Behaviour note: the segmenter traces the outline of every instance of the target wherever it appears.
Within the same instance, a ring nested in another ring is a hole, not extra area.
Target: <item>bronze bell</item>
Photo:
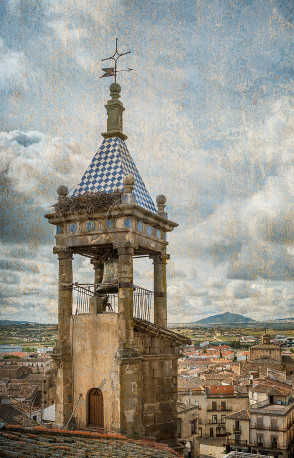
[[[118,293],[118,258],[112,257],[104,261],[103,277],[102,282],[96,289],[96,293],[100,295],[109,294],[113,294]]]

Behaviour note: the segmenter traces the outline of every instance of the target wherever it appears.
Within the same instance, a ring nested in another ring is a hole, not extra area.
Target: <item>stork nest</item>
[[[114,191],[108,194],[100,191],[95,193],[87,192],[79,196],[63,197],[53,206],[57,217],[61,217],[68,213],[76,212],[81,213],[88,213],[108,211],[119,203],[121,202],[122,191],[118,190],[114,190]]]

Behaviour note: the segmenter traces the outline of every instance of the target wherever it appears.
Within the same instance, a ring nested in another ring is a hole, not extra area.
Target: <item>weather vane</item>
[[[114,67],[106,68],[102,68],[102,71],[106,72],[100,77],[109,77],[114,76],[114,80],[116,84],[116,81],[117,73],[126,71],[128,72],[133,70],[130,68],[123,70],[118,71],[117,68],[117,62],[120,57],[127,54],[131,53],[131,51],[130,51],[123,53],[119,53],[118,50],[118,40],[116,37],[116,47],[115,52],[112,56],[108,58],[102,59],[102,61],[111,60],[115,61],[114,62]]]

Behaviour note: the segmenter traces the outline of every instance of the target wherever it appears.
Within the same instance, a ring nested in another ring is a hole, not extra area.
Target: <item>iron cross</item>
[[[103,68],[101,69],[105,72],[104,73],[101,77],[107,77],[114,76],[114,81],[116,82],[117,73],[119,72],[128,71],[132,71],[132,69],[130,68],[123,70],[118,71],[117,68],[117,62],[120,57],[127,54],[131,53],[131,51],[130,51],[123,53],[119,53],[118,50],[118,40],[116,37],[116,47],[115,52],[112,56],[108,58],[102,59],[102,61],[111,60],[115,61],[114,62],[114,67],[107,68]]]

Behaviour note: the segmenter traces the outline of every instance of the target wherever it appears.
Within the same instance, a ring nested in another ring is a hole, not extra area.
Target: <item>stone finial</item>
[[[105,138],[111,138],[118,137],[124,140],[128,137],[123,133],[123,119],[122,115],[124,110],[125,110],[121,102],[119,101],[121,89],[120,85],[117,83],[112,83],[110,86],[110,92],[111,100],[108,100],[105,106],[107,113],[107,132],[101,134]]]
[[[164,217],[162,218],[167,218],[167,213],[165,211],[166,197],[163,195],[159,195],[156,197],[156,201],[158,210],[158,215]]]
[[[132,193],[133,193],[134,186],[135,182],[135,178],[133,175],[129,174],[130,175],[126,175],[123,180],[125,190],[123,195],[122,198],[122,202],[125,204],[133,204],[136,202],[135,197]]]
[[[124,177],[123,181],[125,188],[125,192],[128,193],[132,193],[134,188],[135,181],[135,177],[133,175],[129,174]]]
[[[62,185],[57,188],[57,193],[59,197],[58,196],[58,201],[61,202],[61,203],[66,201],[67,197],[69,191],[67,187],[63,185]]]
[[[57,189],[57,193],[60,197],[63,196],[63,197],[67,196],[69,191],[67,187],[63,185],[60,185]]]

